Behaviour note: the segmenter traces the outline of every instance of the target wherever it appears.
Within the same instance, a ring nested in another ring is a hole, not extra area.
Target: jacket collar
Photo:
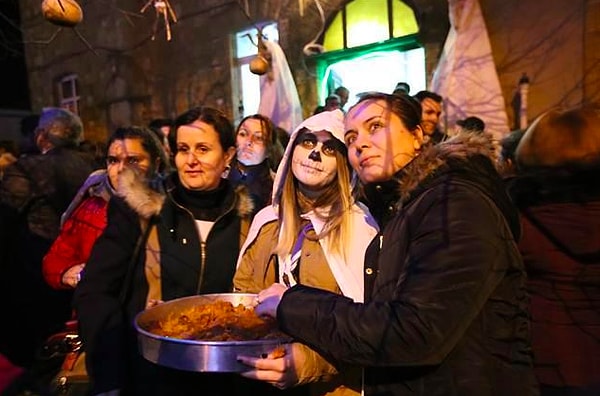
[[[117,190],[117,195],[123,198],[130,207],[143,218],[147,219],[160,213],[167,195],[170,196],[175,186],[174,178],[178,177],[176,172],[171,173],[167,179],[163,182],[159,181],[150,181],[146,180],[137,172],[127,167],[119,176],[119,186]],[[239,217],[246,217],[251,215],[254,208],[253,202],[245,186],[237,186],[234,191],[236,197],[234,206]]]
[[[438,144],[434,145],[428,145],[420,155],[419,155],[402,170],[398,173],[397,177],[400,195],[403,201],[406,201],[424,182],[435,174],[452,167],[452,165],[458,161],[464,162],[477,156],[488,158],[492,164],[496,165],[499,151],[499,147],[496,141],[489,135],[484,133],[482,134],[465,131],[463,131]]]

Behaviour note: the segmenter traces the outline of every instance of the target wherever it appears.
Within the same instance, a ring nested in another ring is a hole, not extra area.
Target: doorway
[[[396,49],[390,50],[374,51],[333,61],[326,66],[319,87],[319,95],[320,103],[339,86],[344,86],[350,90],[350,96],[344,110],[346,110],[356,102],[360,93],[375,91],[387,93],[392,93],[397,83],[403,81],[408,83],[411,88],[411,95],[426,88],[425,53],[423,47],[403,51]]]

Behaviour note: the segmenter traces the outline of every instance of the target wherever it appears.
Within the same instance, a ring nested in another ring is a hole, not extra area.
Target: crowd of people
[[[600,108],[553,109],[540,115],[526,131],[513,131],[497,142],[476,114],[459,121],[451,135],[440,127],[444,99],[435,92],[422,91],[410,96],[410,85],[400,81],[392,93],[367,92],[348,107],[349,89],[339,86],[317,110],[291,131],[283,131],[265,115],[252,114],[235,124],[226,114],[212,107],[196,106],[171,119],[157,118],[147,125],[116,128],[104,143],[82,145],[83,126],[80,117],[62,108],[44,108],[32,134],[35,149],[19,152],[18,147],[4,142],[0,149],[0,253],[3,273],[1,289],[12,325],[3,324],[0,339],[0,383],[7,395],[45,394],[32,386],[31,377],[46,339],[75,319],[83,343],[90,395],[292,395],[296,396],[421,395],[500,395],[587,396],[600,394],[600,189],[594,181],[600,168]],[[203,293],[255,293],[257,314],[274,318],[280,329],[294,339],[285,353],[235,357],[248,368],[243,373],[203,373],[184,371],[152,363],[141,355],[133,320],[138,313],[167,301]]]

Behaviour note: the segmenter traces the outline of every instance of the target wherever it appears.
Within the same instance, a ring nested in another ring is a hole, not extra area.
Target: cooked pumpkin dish
[[[164,319],[152,323],[148,330],[153,333],[161,336],[182,339],[204,341],[245,341],[282,338],[286,336],[277,329],[276,321],[271,318],[264,318],[257,316],[252,308],[247,308],[242,304],[235,306],[230,302],[224,301],[217,301],[209,303],[198,305],[183,310],[179,312],[172,312]]]

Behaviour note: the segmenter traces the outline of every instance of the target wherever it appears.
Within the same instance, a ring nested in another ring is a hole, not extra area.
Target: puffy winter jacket
[[[529,328],[528,296],[526,292],[524,267],[515,242],[519,235],[518,214],[505,193],[504,187],[492,164],[494,149],[487,137],[464,134],[430,147],[404,168],[390,184],[366,186],[371,193],[369,205],[378,216],[383,231],[368,249],[365,264],[365,304],[358,304],[344,297],[304,286],[295,286],[284,294],[276,314],[281,328],[331,360],[365,367],[365,395],[480,396],[535,395],[538,391],[533,375]]]

